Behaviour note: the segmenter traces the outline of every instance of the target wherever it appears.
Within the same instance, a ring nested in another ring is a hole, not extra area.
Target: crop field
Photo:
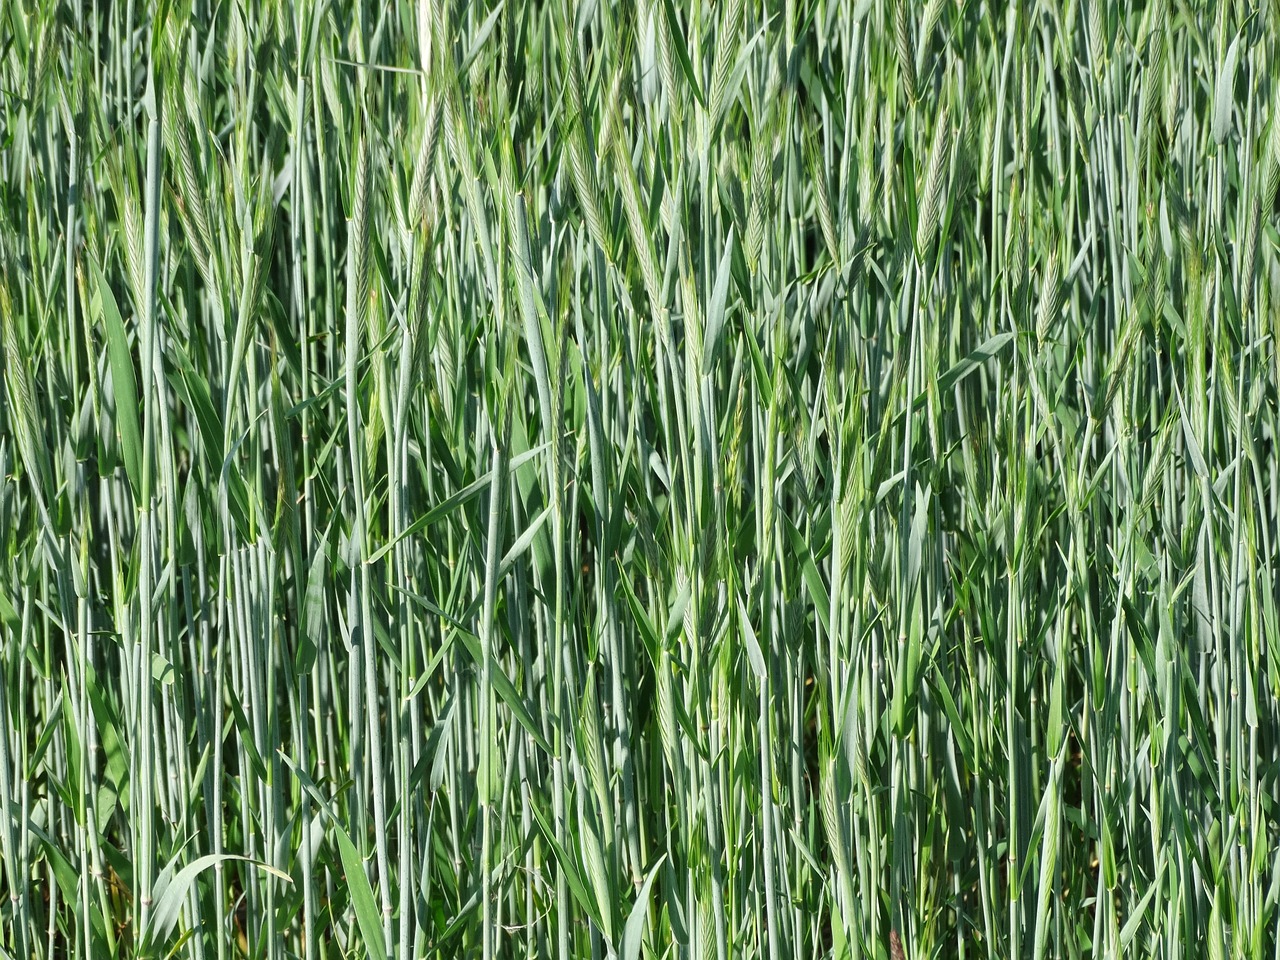
[[[0,15],[0,960],[399,960],[1278,959],[1280,951],[1280,0],[87,0],[8,0]]]

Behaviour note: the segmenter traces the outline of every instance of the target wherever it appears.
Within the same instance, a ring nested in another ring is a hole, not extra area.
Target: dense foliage
[[[825,0],[129,1],[12,0],[0,21],[0,958],[472,957],[585,958],[1274,957],[1280,949],[1280,547],[1280,233],[1280,4],[1273,0]]]

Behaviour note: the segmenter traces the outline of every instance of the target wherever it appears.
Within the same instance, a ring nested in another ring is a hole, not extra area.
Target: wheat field
[[[1229,0],[385,0],[9,0],[0,19],[0,958],[705,960],[1280,957],[1280,204],[1280,2]]]

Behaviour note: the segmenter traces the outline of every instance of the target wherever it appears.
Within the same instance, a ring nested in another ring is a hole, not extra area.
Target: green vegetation
[[[0,958],[814,958],[1275,957],[1280,955],[1280,353],[1280,83],[1280,2],[1227,0],[767,0],[419,0],[415,3],[248,0],[13,1],[0,20]]]

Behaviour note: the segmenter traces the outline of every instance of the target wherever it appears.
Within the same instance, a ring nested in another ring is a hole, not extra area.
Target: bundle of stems
[[[0,12],[0,958],[525,958],[640,959],[1280,957],[1280,232],[1280,3],[1195,0],[395,0],[131,0],[121,3],[26,0]]]

